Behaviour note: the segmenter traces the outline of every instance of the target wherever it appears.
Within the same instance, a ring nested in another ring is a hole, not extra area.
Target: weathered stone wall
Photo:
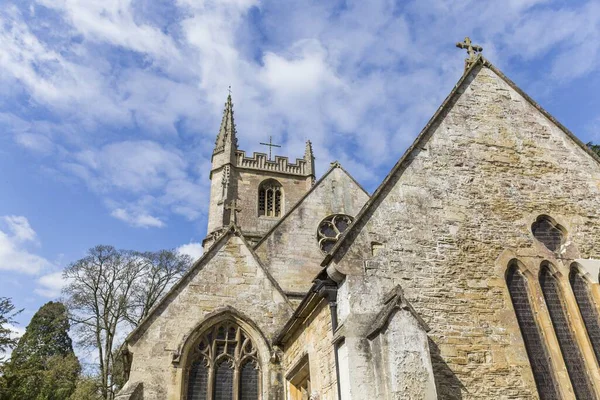
[[[224,239],[205,256],[204,263],[195,266],[190,275],[169,295],[149,322],[129,340],[129,349],[134,354],[129,382],[144,382],[144,400],[180,400],[183,378],[182,370],[184,366],[175,367],[172,362],[174,353],[178,352],[185,338],[204,327],[198,325],[207,317],[230,306],[257,326],[259,332],[254,332],[255,338],[263,336],[269,340],[257,340],[262,365],[263,393],[265,399],[274,399],[281,390],[272,386],[279,385],[281,379],[271,376],[277,369],[269,365],[270,353],[269,341],[291,316],[292,309],[282,293],[275,287],[255,260],[250,250],[239,236],[232,233],[230,237]]]
[[[289,374],[298,363],[307,355],[309,360],[310,377],[312,389],[318,393],[320,400],[337,400],[335,361],[332,342],[331,316],[327,302],[322,300],[305,322],[302,328],[289,341],[285,346],[282,363],[284,375]],[[286,380],[286,392],[289,384]]]
[[[265,265],[286,292],[306,292],[311,285],[312,281],[321,270],[320,264],[324,256],[318,245],[317,234],[317,228],[322,219],[333,214],[340,213],[355,216],[368,199],[368,194],[340,167],[336,166],[322,178],[311,192],[285,220],[256,247],[257,253]]]
[[[338,270],[350,275],[379,275],[393,278],[402,284],[406,297],[430,327],[431,349],[438,394],[443,399],[506,398],[537,399],[537,392],[504,277],[510,257],[522,258],[532,270],[530,277],[534,286],[539,262],[544,258],[552,260],[565,281],[571,258],[600,258],[600,223],[597,217],[600,206],[600,165],[558,127],[488,67],[476,67],[450,106],[411,155],[406,165],[397,172],[358,228],[356,237],[351,237],[335,261]],[[530,227],[539,214],[548,214],[567,229],[568,244],[559,258],[555,257],[533,238]],[[569,384],[562,366],[562,391],[569,396]],[[383,248],[374,256],[370,250],[373,242],[383,243]],[[596,377],[598,367],[590,366],[590,373]],[[572,296],[566,283],[565,295]],[[555,339],[550,338],[550,345],[556,345]]]
[[[238,204],[241,209],[237,216],[238,225],[245,234],[251,234],[264,235],[281,217],[275,217],[259,216],[258,211],[258,189],[261,182],[270,178],[277,180],[283,186],[283,199],[282,216],[296,204],[310,189],[312,185],[312,176],[302,177],[290,175],[279,174],[267,171],[235,169],[235,179],[232,179],[237,197]]]

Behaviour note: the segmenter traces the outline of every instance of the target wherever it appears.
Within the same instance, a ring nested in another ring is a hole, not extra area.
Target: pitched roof
[[[256,249],[273,234],[274,231],[302,204],[306,198],[318,188],[326,178],[334,169],[338,168],[344,172],[369,198],[369,193],[363,188],[361,184],[357,182],[355,178],[344,169],[339,162],[336,161],[331,163],[331,165],[327,172],[312,186],[310,190],[306,192],[284,216],[255,244],[253,248]]]
[[[365,217],[378,201],[382,194],[390,183],[395,175],[406,166],[412,155],[420,146],[429,131],[443,116],[445,112],[451,108],[452,101],[456,96],[461,94],[461,88],[468,82],[468,78],[476,67],[480,66],[489,68],[492,71],[528,102],[561,130],[595,160],[600,164],[600,157],[590,149],[570,131],[507,77],[490,62],[480,54],[477,58],[464,73],[452,90],[419,134],[411,145],[397,162],[358,214],[354,222],[326,256],[321,264],[323,266],[327,266],[343,245],[361,225]]]
[[[204,267],[218,252],[220,244],[226,242],[230,237],[234,235],[239,237],[250,252],[259,267],[265,274],[267,278],[275,288],[282,296],[292,311],[293,306],[280,286],[260,260],[248,242],[247,242],[239,228],[234,224],[230,224],[226,231],[223,235],[214,242],[210,247],[158,302],[152,307],[147,316],[143,318],[136,328],[125,338],[125,342],[135,341],[151,322],[153,317],[161,307],[169,299],[175,295],[180,287],[186,284],[195,271]]]

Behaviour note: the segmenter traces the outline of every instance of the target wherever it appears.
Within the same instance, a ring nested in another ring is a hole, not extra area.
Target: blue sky
[[[425,124],[462,74],[464,53],[454,45],[468,35],[485,48],[483,54],[585,142],[600,140],[600,3],[590,1],[513,0],[488,2],[461,0],[367,1],[191,0],[4,0],[0,17],[0,296],[9,296],[26,311],[19,317],[22,329],[40,305],[60,295],[61,270],[97,243],[141,251],[175,247],[197,256],[206,227],[210,158],[229,84],[232,88],[240,147],[248,152],[263,151],[258,144],[270,135],[283,146],[280,153],[294,158],[302,156],[306,139],[313,141],[319,174],[334,160],[338,160],[371,192]]]

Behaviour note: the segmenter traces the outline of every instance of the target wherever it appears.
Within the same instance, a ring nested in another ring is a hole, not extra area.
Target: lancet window
[[[581,274],[576,266],[572,266],[569,278],[572,289],[586,329],[594,352],[599,363],[600,361],[600,316],[598,312],[598,309],[591,295],[589,283]]]
[[[200,340],[194,347],[190,355],[187,386],[186,400],[260,400],[260,367],[256,347],[248,335],[235,323],[227,321],[213,327],[203,334]]]
[[[516,262],[509,266],[506,277],[507,285],[516,315],[538,391],[541,400],[549,400],[560,399],[555,376],[552,369],[550,360],[546,346],[540,329],[534,317],[534,313],[531,304],[526,279],[519,269]]]
[[[281,184],[277,181],[273,179],[269,179],[261,184],[259,188],[258,203],[259,216],[281,217],[282,213],[283,192]]]
[[[539,278],[541,287],[547,307],[569,376],[577,399],[591,399],[595,398],[593,390],[587,376],[585,362],[573,332],[571,328],[560,288],[557,280],[555,279],[547,265],[542,265]]]

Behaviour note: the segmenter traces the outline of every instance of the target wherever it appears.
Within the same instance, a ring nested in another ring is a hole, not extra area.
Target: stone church
[[[227,99],[212,158],[208,228],[204,254],[127,338],[124,354],[129,380],[116,399],[173,400],[256,400],[493,399],[600,399],[600,289],[598,282],[600,263],[600,158],[480,54],[481,49],[467,41],[458,45],[469,50],[464,73],[435,114],[371,196],[337,161],[317,181],[312,146],[307,142],[303,157],[294,161],[255,152],[251,157],[239,149],[231,95]]]

